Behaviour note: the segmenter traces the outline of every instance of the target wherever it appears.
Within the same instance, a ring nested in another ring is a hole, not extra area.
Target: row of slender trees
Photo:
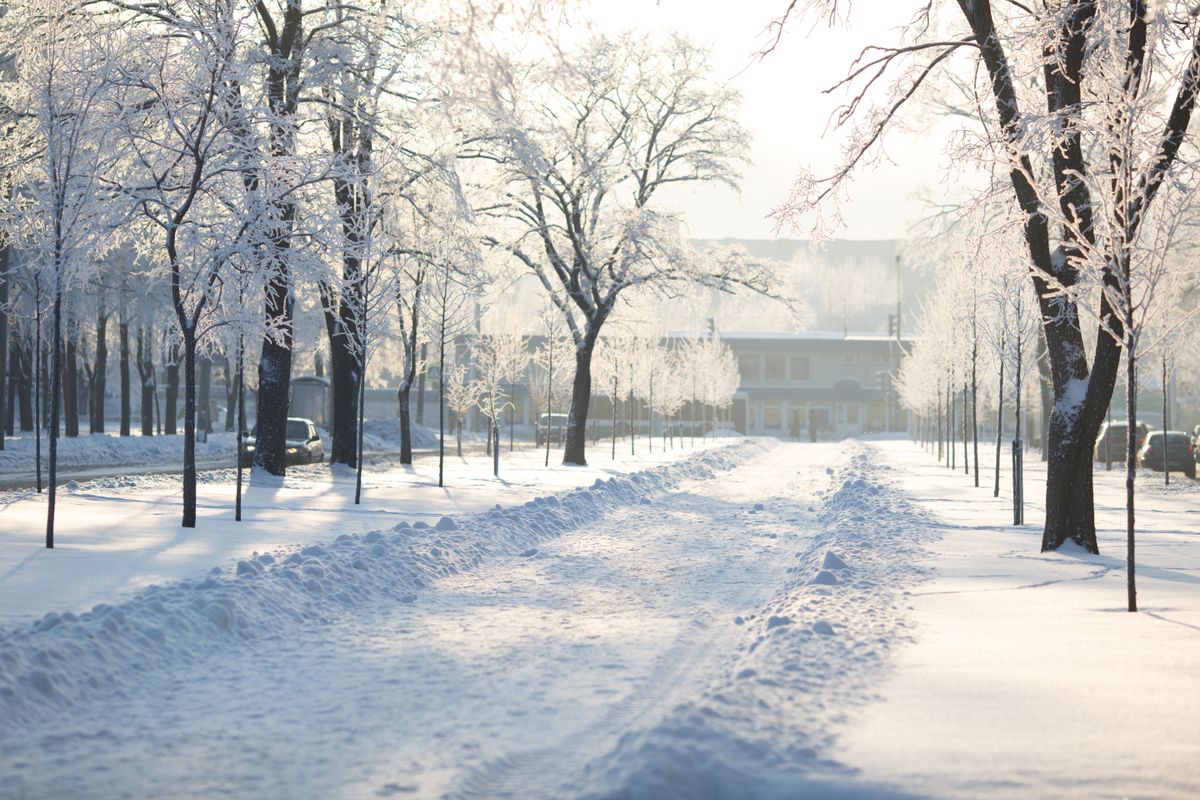
[[[483,286],[524,273],[534,276],[572,347],[561,356],[572,378],[563,462],[583,465],[595,346],[620,301],[648,292],[669,295],[688,285],[773,293],[773,266],[732,248],[697,252],[681,238],[678,217],[658,200],[662,186],[691,182],[735,183],[748,141],[736,118],[739,97],[712,79],[706,51],[682,37],[598,36],[570,49],[495,47],[472,4],[262,0],[166,0],[150,4],[105,0],[19,0],[0,19],[0,173],[4,187],[0,272],[0,383],[8,384],[8,352],[16,351],[20,389],[31,350],[35,393],[46,396],[50,506],[46,545],[52,546],[58,434],[78,394],[77,363],[91,376],[93,411],[101,416],[111,325],[129,333],[149,407],[156,373],[180,374],[184,440],[183,525],[195,525],[197,370],[214,360],[225,366],[229,408],[243,409],[247,386],[257,391],[255,468],[279,475],[285,471],[285,431],[294,354],[316,348],[297,339],[298,317],[316,313],[322,321],[333,395],[331,460],[361,468],[363,392],[376,357],[399,379],[403,440],[410,442],[408,400],[431,344],[444,365],[446,344],[466,329]]]
[[[677,433],[686,428],[693,441],[698,428],[704,436],[715,428],[718,414],[729,407],[739,384],[736,360],[728,346],[716,337],[675,336],[670,338],[630,333],[603,337],[597,344],[592,398],[605,398],[613,412],[610,424],[612,457],[616,458],[616,443],[620,429],[629,430],[631,452],[636,452],[636,433],[645,413],[648,449],[653,453],[655,436],[662,438],[662,447],[674,447]],[[527,391],[530,410],[544,438],[548,466],[552,438],[566,439],[555,418],[566,416],[570,407],[573,373],[571,341],[565,336],[554,336],[556,315],[544,315],[545,333],[527,336],[500,325],[492,332],[474,336],[468,345],[454,348],[454,360],[441,365],[442,390],[456,421],[459,456],[461,451],[462,422],[470,409],[475,407],[488,422],[488,453],[500,445],[501,429],[508,423],[508,450],[513,450],[518,384]],[[618,420],[618,408],[623,408],[623,417]]]
[[[1043,340],[1043,318],[1027,278],[1028,264],[1011,256],[1013,230],[1000,215],[988,216],[986,206],[963,216],[940,235],[948,257],[947,273],[918,318],[916,337],[910,357],[903,363],[898,384],[902,399],[915,415],[914,435],[950,469],[960,468],[981,486],[979,446],[980,410],[996,425],[992,492],[999,497],[1005,434],[1010,429],[1013,524],[1023,524],[1025,503],[1023,470],[1030,401],[1048,389],[1050,357]],[[1122,343],[1128,440],[1112,451],[1125,465],[1128,593],[1130,611],[1136,610],[1134,555],[1135,529],[1135,486],[1138,463],[1137,433],[1139,384],[1159,382],[1163,392],[1163,426],[1169,425],[1167,398],[1171,366],[1191,363],[1175,356],[1189,352],[1200,327],[1200,272],[1192,257],[1194,238],[1180,237],[1173,248],[1148,265],[1133,287],[1138,303],[1126,318]],[[1079,321],[1092,337],[1103,339],[1115,335],[1102,318]],[[1155,365],[1148,381],[1138,377],[1138,365],[1149,355]],[[1086,391],[1086,381],[1071,385],[1074,393]],[[1043,410],[1043,416],[1052,417],[1057,406]],[[1049,443],[1043,434],[1043,457]],[[1164,480],[1170,482],[1164,461]],[[1089,446],[1089,474],[1093,457]]]
[[[945,4],[914,2],[912,20],[896,32],[897,40],[866,48],[835,85],[849,96],[835,122],[846,129],[843,160],[828,174],[803,173],[775,215],[781,223],[795,224],[816,214],[818,230],[848,191],[857,172],[877,160],[890,132],[912,106],[935,113],[950,134],[953,181],[957,187],[983,186],[975,200],[988,204],[1015,234],[1003,244],[1033,290],[1052,392],[1047,435],[1048,472],[1042,550],[1056,549],[1068,540],[1096,553],[1092,445],[1106,416],[1123,365],[1127,384],[1136,385],[1137,350],[1143,345],[1145,296],[1172,278],[1172,259],[1191,229],[1197,187],[1194,114],[1200,85],[1200,16],[1187,0],[1110,2],[1089,0],[1031,3],[961,0]],[[766,50],[779,44],[783,30],[807,17],[837,24],[857,13],[846,0],[783,4]],[[1130,506],[1129,571],[1133,575],[1132,478],[1126,490]],[[1131,582],[1129,606],[1137,606]]]

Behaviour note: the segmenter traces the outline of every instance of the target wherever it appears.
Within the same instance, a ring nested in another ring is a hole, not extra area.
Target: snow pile
[[[252,555],[230,569],[214,568],[206,577],[151,587],[120,605],[99,604],[86,614],[51,613],[31,625],[0,631],[0,739],[18,734],[26,724],[53,716],[98,691],[123,697],[136,692],[144,674],[210,656],[221,648],[266,637],[287,636],[299,627],[352,621],[356,609],[388,602],[411,602],[418,590],[439,578],[471,569],[485,559],[502,554],[532,553],[542,541],[592,522],[616,507],[640,504],[687,479],[702,479],[733,467],[761,449],[756,443],[741,443],[622,478],[599,479],[590,487],[536,499],[517,507],[440,520],[436,525],[400,523],[392,530],[338,536],[334,541]]]
[[[364,437],[364,449],[375,450],[399,447],[401,439],[400,434],[400,421],[398,417],[385,417],[365,420],[363,429]],[[424,448],[435,448],[438,444],[437,433],[412,421],[411,426],[412,446],[417,449]]]
[[[59,467],[98,467],[118,464],[137,465],[162,462],[181,464],[183,455],[183,435],[143,436],[139,435],[124,437],[111,434],[94,434],[75,437],[60,437],[58,443]],[[5,439],[5,448],[0,453],[0,472],[32,472],[35,465],[35,437],[31,434],[23,434],[19,437]],[[210,434],[207,443],[196,442],[196,458],[200,462],[228,459],[232,462],[235,445],[235,434],[222,432]],[[47,438],[42,438],[42,470],[47,468]]]
[[[588,767],[590,785],[582,795],[625,798],[861,796],[869,790],[860,782],[849,784],[853,772],[827,757],[836,739],[833,734],[849,709],[873,699],[895,648],[911,640],[906,588],[928,578],[929,571],[914,564],[928,555],[924,546],[931,538],[927,516],[883,480],[889,467],[877,465],[860,444],[847,465],[835,475],[817,516],[820,530],[789,570],[790,580],[768,605],[731,622],[747,628],[739,653],[699,700],[682,705],[652,729],[628,733],[613,751]],[[889,796],[885,787],[869,787],[871,796]]]

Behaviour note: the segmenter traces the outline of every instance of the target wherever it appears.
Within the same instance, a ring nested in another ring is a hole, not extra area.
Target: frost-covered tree
[[[171,29],[151,28],[139,36],[136,51],[124,64],[121,83],[132,109],[122,125],[122,135],[132,155],[119,187],[136,211],[142,237],[139,249],[167,283],[179,333],[184,370],[183,527],[196,526],[196,368],[198,351],[211,331],[223,323],[218,316],[223,272],[237,261],[246,269],[257,262],[256,246],[265,221],[244,204],[243,177],[245,162],[240,132],[249,125],[232,90],[243,81],[246,62],[238,49],[238,30],[249,21],[229,2],[188,5],[188,16],[177,16]]]
[[[694,282],[724,288],[742,285],[765,291],[769,285],[765,267],[746,256],[696,254],[679,239],[677,218],[660,204],[660,189],[671,184],[698,182],[735,184],[748,139],[736,119],[739,96],[712,80],[707,52],[683,37],[659,39],[629,35],[596,37],[563,58],[519,65],[505,73],[516,77],[493,87],[479,107],[488,129],[470,154],[490,162],[493,170],[484,170],[500,188],[476,203],[494,223],[487,243],[507,251],[539,279],[563,314],[575,344],[574,382],[564,452],[565,464],[586,464],[586,424],[592,388],[592,358],[596,341],[623,293],[659,290]]]
[[[839,84],[852,95],[836,120],[856,123],[841,164],[828,176],[802,175],[776,216],[783,222],[836,202],[860,167],[870,162],[905,103],[926,89],[949,102],[961,99],[949,93],[964,91],[961,119],[975,117],[969,157],[1008,176],[1010,206],[1021,216],[1026,261],[1037,296],[1055,398],[1048,429],[1048,472],[1043,550],[1055,549],[1068,540],[1096,552],[1091,447],[1108,408],[1119,370],[1126,325],[1113,296],[1145,267],[1145,224],[1158,200],[1170,207],[1170,195],[1185,196],[1194,190],[1186,157],[1200,74],[1200,20],[1187,2],[1067,0],[1041,4],[960,0],[955,4],[913,3],[914,17],[896,45],[868,47]],[[839,20],[851,5],[843,0],[811,0],[786,4],[771,30],[778,35],[790,19],[812,12]],[[1082,302],[1092,303],[1091,313],[1102,322],[1093,347],[1085,347]],[[868,96],[894,73],[898,75],[877,104]],[[945,70],[959,79],[942,89],[929,79]],[[1105,291],[1085,291],[1094,279]]]
[[[16,80],[3,86],[24,98],[28,124],[18,127],[16,149],[32,156],[12,178],[20,183],[10,195],[34,276],[36,316],[40,335],[43,295],[50,306],[49,356],[49,495],[47,508],[46,547],[53,548],[57,474],[57,449],[61,410],[65,296],[83,281],[83,272],[105,246],[105,234],[114,226],[112,194],[103,181],[119,161],[121,149],[116,123],[122,101],[113,89],[119,43],[113,32],[96,25],[92,15],[65,0],[45,0],[9,5],[5,32],[20,38],[7,40],[16,47]],[[3,104],[13,109],[21,104],[14,96]],[[41,358],[40,336],[35,350]]]

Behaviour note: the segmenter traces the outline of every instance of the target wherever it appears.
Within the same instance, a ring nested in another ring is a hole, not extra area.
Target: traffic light
[[[889,314],[888,317],[888,337],[896,337],[898,333],[897,329],[898,323],[897,315]]]

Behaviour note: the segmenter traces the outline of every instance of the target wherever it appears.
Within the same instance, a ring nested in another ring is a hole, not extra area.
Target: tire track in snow
[[[737,610],[755,607],[770,595],[772,586],[783,581],[786,567],[779,558],[773,566],[760,562],[744,582],[726,574],[724,605],[706,605],[704,582],[684,577],[678,591],[693,583],[690,596],[675,596],[676,603],[695,606],[671,645],[654,657],[630,693],[607,707],[597,719],[571,732],[553,744],[508,753],[467,771],[446,796],[458,800],[476,800],[480,798],[530,798],[574,796],[581,770],[597,756],[612,749],[631,732],[652,728],[679,706],[700,695],[734,653],[744,630],[734,623]],[[808,491],[824,483],[824,469],[809,464],[807,479],[793,480],[784,493],[789,499],[776,498],[770,503],[730,504],[720,499],[723,487],[709,483],[704,488],[718,497],[715,502],[686,493],[687,487],[659,502],[675,506],[670,523],[678,535],[704,538],[710,528],[697,522],[706,521],[714,528],[731,527],[750,538],[756,533],[777,540],[777,557],[800,542],[793,540],[778,541],[778,537],[808,516]],[[736,481],[759,490],[767,485],[763,473],[777,475],[795,464],[778,464],[781,453],[771,453],[767,458],[771,465],[744,465],[722,478],[722,484]],[[636,512],[604,520],[603,527],[638,529],[624,517],[637,517]],[[571,538],[599,535],[599,531],[582,531]],[[753,530],[743,529],[748,521]]]

